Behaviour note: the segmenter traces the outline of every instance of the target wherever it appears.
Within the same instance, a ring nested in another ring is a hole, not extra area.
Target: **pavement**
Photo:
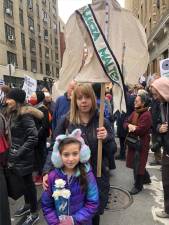
[[[101,221],[101,225],[169,225],[169,219],[160,219],[155,215],[155,211],[163,207],[163,193],[162,188],[161,175],[160,166],[150,166],[147,162],[147,168],[151,176],[152,183],[149,185],[144,185],[144,190],[137,195],[133,196],[133,203],[126,209],[119,211],[112,212],[106,211],[102,217]],[[124,161],[116,161],[117,168],[115,172],[113,177],[111,177],[111,184],[122,188],[129,191],[133,185],[133,174],[131,169],[126,168]],[[149,155],[149,161],[153,160],[153,155],[151,152]]]
[[[150,166],[147,162],[147,168],[151,176],[152,183],[149,185],[144,185],[144,190],[137,195],[133,197],[133,203],[126,209],[121,210],[112,212],[113,211],[105,211],[104,215],[101,218],[101,225],[169,225],[169,219],[160,219],[155,216],[155,211],[163,207],[163,195],[161,179],[161,175],[160,166]],[[114,172],[114,174],[111,178],[111,184],[122,188],[126,190],[131,190],[133,183],[133,174],[131,169],[126,168],[124,161],[116,161],[117,168]],[[22,225],[24,218],[20,218],[18,219],[13,216],[15,211],[17,207],[23,204],[23,198],[16,201],[10,199],[11,217],[12,225]],[[46,225],[40,207],[40,197],[42,190],[41,186],[37,188],[38,191],[40,222],[36,224]],[[149,153],[149,161],[153,160],[153,153]]]

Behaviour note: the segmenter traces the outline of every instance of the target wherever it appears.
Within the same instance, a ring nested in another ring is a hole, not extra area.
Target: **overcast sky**
[[[77,9],[92,2],[92,0],[58,0],[59,8],[59,14],[63,21],[66,23],[70,15]],[[124,1],[126,0],[118,0],[118,2],[122,5],[120,6],[124,7]]]

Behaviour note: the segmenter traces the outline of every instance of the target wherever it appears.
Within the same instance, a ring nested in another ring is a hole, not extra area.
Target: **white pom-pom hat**
[[[63,166],[63,162],[60,154],[59,145],[61,141],[67,138],[74,138],[78,140],[81,144],[80,155],[80,162],[83,163],[87,163],[89,161],[91,154],[91,152],[89,146],[86,145],[83,138],[82,139],[81,133],[82,133],[80,129],[75,129],[71,134],[67,135],[60,135],[56,137],[55,143],[53,147],[53,151],[52,153],[51,160],[53,164],[56,168],[61,168]]]

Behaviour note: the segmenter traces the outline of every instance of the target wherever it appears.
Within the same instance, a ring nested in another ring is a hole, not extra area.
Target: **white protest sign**
[[[165,59],[160,61],[160,70],[161,76],[163,76],[167,78],[169,78],[169,58]]]
[[[32,93],[36,91],[37,87],[37,80],[34,79],[26,75],[24,79],[24,84],[22,89],[26,92],[26,97],[29,98],[32,94]]]
[[[0,79],[0,86],[4,85],[5,83],[3,79]]]

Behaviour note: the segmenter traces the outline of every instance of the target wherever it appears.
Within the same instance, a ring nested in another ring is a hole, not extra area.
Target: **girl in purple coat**
[[[85,144],[83,139],[81,136],[81,129],[76,129],[69,135],[59,135],[56,139],[51,158],[55,168],[53,171],[51,171],[48,177],[48,181],[49,187],[47,191],[43,192],[42,197],[42,207],[45,219],[49,225],[74,225],[72,224],[81,225],[92,225],[92,218],[97,211],[99,201],[97,185],[89,163],[87,163],[90,157],[90,151],[89,147]]]

